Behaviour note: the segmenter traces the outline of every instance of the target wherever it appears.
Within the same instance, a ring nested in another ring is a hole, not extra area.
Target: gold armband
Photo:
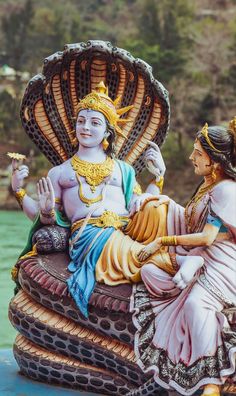
[[[178,245],[177,240],[177,236],[175,235],[171,236],[165,236],[161,237],[161,242],[162,246],[174,246]]]
[[[23,199],[26,194],[26,191],[24,189],[20,188],[19,190],[15,191],[14,192],[15,198],[16,196],[17,201],[21,207],[22,209],[23,203]]]
[[[12,280],[16,282],[18,279],[18,269],[15,265],[11,270],[11,276]]]
[[[133,193],[137,195],[141,195],[142,194],[142,190],[140,185],[138,184],[140,183],[136,183],[133,190]]]
[[[155,184],[155,186],[159,188],[160,192],[161,193],[162,193],[164,182],[164,177],[162,176],[160,176],[158,181],[156,180],[153,181],[153,184]]]
[[[62,202],[61,198],[55,198],[55,203],[61,205],[62,203]]]

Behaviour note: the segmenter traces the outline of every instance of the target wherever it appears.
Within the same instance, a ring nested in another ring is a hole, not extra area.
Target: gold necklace
[[[196,213],[197,207],[199,203],[202,199],[204,195],[218,183],[219,182],[215,182],[215,183],[205,187],[200,186],[200,187],[196,193],[187,204],[185,208],[185,222],[188,232],[192,233],[192,227],[194,218]],[[192,208],[190,213],[188,216],[188,210],[191,205],[192,205]]]
[[[115,163],[114,160],[109,157],[107,157],[105,161],[101,163],[92,163],[82,160],[76,155],[74,155],[71,159],[71,164],[74,171],[76,172],[77,176],[81,176],[85,177],[86,182],[90,185],[90,188],[93,194],[95,191],[97,186],[101,184],[107,176],[108,177],[113,171]]]
[[[77,175],[77,179],[79,184],[79,188],[78,193],[81,201],[86,204],[87,207],[93,204],[102,200],[103,199],[103,195],[102,193],[97,196],[96,198],[92,198],[90,199],[84,196],[82,189],[82,184],[79,175]],[[106,187],[106,183],[103,188],[104,189],[105,185]],[[102,191],[103,193],[103,190]]]

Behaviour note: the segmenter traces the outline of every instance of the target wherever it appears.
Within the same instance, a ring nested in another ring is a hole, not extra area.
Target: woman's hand
[[[150,173],[152,173],[156,178],[162,176],[164,176],[166,169],[164,161],[160,150],[158,146],[158,145],[153,142],[149,141],[149,145],[151,146],[147,151],[145,155],[145,158],[146,166]]]
[[[161,238],[158,238],[152,242],[140,250],[140,251],[137,256],[140,262],[141,261],[145,261],[149,257],[158,251],[159,251],[162,245],[161,242]]]
[[[29,176],[29,170],[28,166],[24,165],[21,165],[21,161],[19,161],[15,159],[13,159],[12,164],[12,175],[11,182],[12,190],[15,192],[23,187],[24,183],[24,179]]]
[[[49,213],[54,209],[55,205],[55,196],[53,187],[51,181],[49,177],[45,178],[41,178],[37,184],[37,191],[38,195],[40,212],[43,213]]]

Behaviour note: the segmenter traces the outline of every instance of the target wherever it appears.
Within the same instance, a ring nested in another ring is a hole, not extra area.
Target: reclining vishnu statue
[[[165,273],[175,287],[175,298],[183,288],[186,295],[204,263],[201,252],[183,260],[169,247],[177,244],[176,236],[169,236],[168,209],[172,205],[169,198],[161,194],[165,167],[158,145],[162,144],[168,128],[169,116],[168,96],[163,86],[153,78],[150,67],[146,63],[134,58],[127,52],[113,47],[108,43],[93,41],[67,46],[64,51],[46,59],[43,74],[33,78],[28,85],[22,103],[21,114],[23,126],[28,134],[54,166],[49,171],[37,184],[37,200],[32,199],[23,188],[24,179],[29,175],[29,168],[13,155],[12,188],[24,212],[33,222],[27,244],[12,272],[18,290],[10,305],[9,312],[10,320],[20,333],[15,340],[14,354],[22,372],[33,379],[55,383],[98,393],[119,395],[124,394],[159,394],[161,385],[168,389],[175,389],[186,395],[191,394],[202,385],[220,382],[197,378],[185,386],[170,379],[155,381],[151,367],[146,370],[140,360],[138,341],[145,351],[145,343],[150,342],[151,327],[155,326],[154,312],[147,303],[152,293],[150,284],[146,289],[145,274],[141,270],[147,263],[159,269],[162,279]],[[136,178],[135,169],[138,173],[146,167],[154,177],[143,194]],[[132,320],[130,305],[136,314],[142,304],[147,307],[139,312],[138,320],[142,315],[142,330],[141,335],[137,319]],[[170,300],[172,295],[166,290],[161,295]],[[166,373],[175,369],[166,367]],[[134,348],[135,332],[137,341]],[[161,244],[157,246],[157,240],[161,240]],[[153,286],[156,279],[154,271]]]
[[[23,211],[34,218],[39,214],[41,224],[61,224],[61,217],[59,209],[61,205],[70,223],[71,231],[69,246],[71,261],[68,268],[73,275],[67,281],[69,291],[83,316],[88,317],[88,302],[95,285],[95,280],[111,286],[120,284],[140,281],[140,263],[137,258],[137,253],[142,247],[137,241],[146,243],[159,235],[160,225],[154,233],[148,216],[155,218],[155,213],[151,209],[152,205],[147,205],[147,210],[142,205],[153,199],[153,194],[147,192],[150,191],[159,193],[158,184],[161,179],[156,181],[156,185],[152,183],[146,193],[142,194],[141,189],[135,178],[135,171],[129,164],[114,158],[114,143],[117,133],[121,133],[118,123],[127,121],[119,118],[119,113],[124,112],[128,108],[116,110],[115,104],[109,97],[103,81],[94,90],[78,103],[76,117],[76,135],[79,144],[77,153],[70,159],[50,170],[47,178],[42,178],[37,185],[38,195],[38,203],[25,195],[22,199]],[[13,166],[13,187],[15,191],[20,175],[28,174],[28,169],[25,164],[15,171]],[[143,207],[142,224],[137,222],[137,216],[129,217],[130,213],[134,214]],[[147,158],[154,158],[159,156],[153,149],[149,149]],[[166,262],[171,267],[172,262]],[[144,221],[147,225],[143,229]]]

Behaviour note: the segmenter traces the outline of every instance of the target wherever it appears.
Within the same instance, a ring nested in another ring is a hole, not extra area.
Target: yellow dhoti
[[[159,204],[158,199],[154,199],[143,205],[142,209],[133,216],[129,221],[124,230],[117,229],[107,241],[104,247],[96,265],[96,280],[107,285],[116,285],[124,283],[138,282],[141,281],[140,270],[143,265],[148,261],[156,265],[172,275],[176,274],[176,268],[172,259],[168,252],[168,247],[163,247],[159,253],[153,255],[143,262],[140,262],[137,257],[138,252],[146,245],[157,238],[167,234],[167,218],[168,204]]]

